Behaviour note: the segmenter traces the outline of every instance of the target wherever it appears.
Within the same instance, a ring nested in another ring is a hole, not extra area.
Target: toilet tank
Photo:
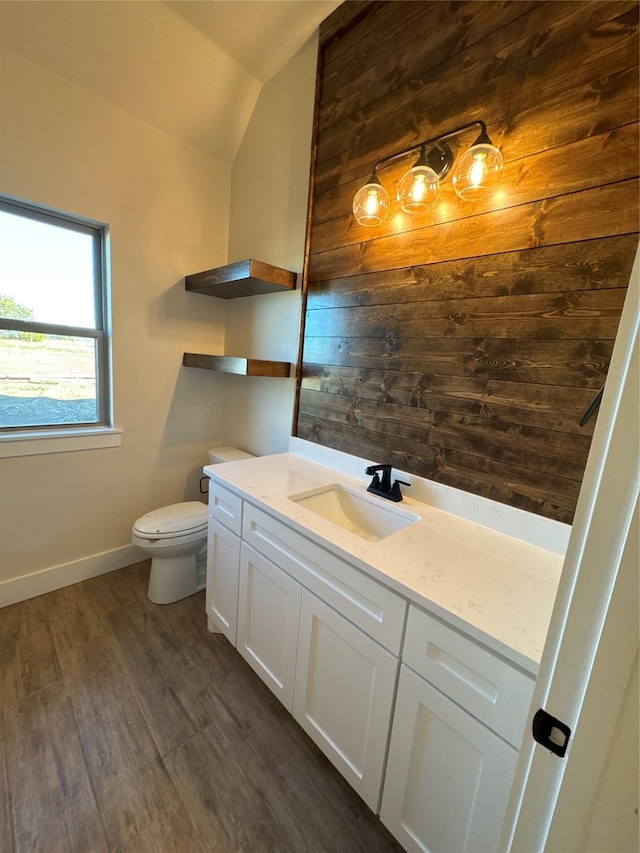
[[[233,446],[220,446],[209,449],[208,454],[209,464],[217,464],[226,462],[237,461],[245,459],[254,458],[254,455],[243,451]]]

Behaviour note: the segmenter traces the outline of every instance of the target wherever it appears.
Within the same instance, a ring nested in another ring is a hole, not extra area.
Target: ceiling
[[[0,0],[0,47],[18,54],[166,132],[228,163],[232,163],[263,84],[279,71],[310,38],[322,20],[340,4],[340,0],[144,0]]]

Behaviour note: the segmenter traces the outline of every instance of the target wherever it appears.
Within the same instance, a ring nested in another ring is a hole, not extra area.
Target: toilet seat
[[[199,501],[190,501],[166,506],[152,511],[144,515],[136,521],[133,527],[133,533],[141,538],[156,540],[168,540],[200,534],[206,534],[207,524],[207,506]]]

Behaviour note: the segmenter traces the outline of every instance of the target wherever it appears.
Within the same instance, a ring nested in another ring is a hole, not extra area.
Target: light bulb
[[[403,176],[398,185],[397,197],[403,211],[410,214],[419,214],[427,211],[434,205],[438,195],[439,187],[439,179],[434,170],[427,165],[423,165],[419,162]]]
[[[413,184],[410,192],[411,200],[416,203],[422,202],[426,195],[427,190],[426,186],[425,177],[423,174],[416,174],[414,178]]]
[[[378,213],[380,205],[379,198],[379,194],[377,190],[370,187],[367,192],[367,198],[365,204],[366,216],[376,216]]]
[[[390,202],[389,194],[373,174],[367,184],[359,189],[354,198],[353,205],[353,213],[356,220],[361,226],[377,226],[385,220],[389,212]]]
[[[455,191],[459,197],[468,200],[480,199],[487,196],[493,184],[497,182],[501,174],[503,165],[503,159],[500,151],[491,144],[483,142],[472,146],[460,159],[455,167],[452,181]]]
[[[473,163],[468,172],[468,177],[470,184],[476,188],[484,185],[487,171],[485,166],[486,158],[486,152],[479,152],[474,155]]]

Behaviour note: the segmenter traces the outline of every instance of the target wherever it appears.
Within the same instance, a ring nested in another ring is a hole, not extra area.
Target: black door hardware
[[[571,733],[571,729],[564,723],[546,712],[542,709],[539,709],[534,716],[532,723],[532,732],[534,740],[546,748],[559,757],[564,757],[567,748]]]

